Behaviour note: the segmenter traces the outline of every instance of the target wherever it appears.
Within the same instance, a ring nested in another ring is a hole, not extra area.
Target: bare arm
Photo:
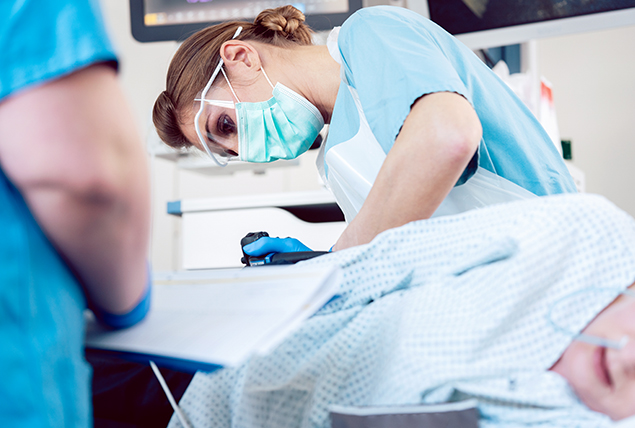
[[[141,297],[146,285],[146,263],[149,229],[149,177],[144,150],[114,71],[106,65],[94,65],[44,85],[17,93],[0,103],[0,162],[7,175],[20,190],[41,227],[78,275],[92,301],[102,309],[111,313],[124,313],[133,308]]]
[[[468,101],[457,93],[441,92],[424,96],[415,103],[405,121],[400,133],[386,159],[364,204],[356,217],[348,226],[335,245],[334,251],[369,242],[378,234],[388,229],[400,226],[415,220],[429,218],[454,186],[477,149],[482,134],[482,130],[478,116]]]

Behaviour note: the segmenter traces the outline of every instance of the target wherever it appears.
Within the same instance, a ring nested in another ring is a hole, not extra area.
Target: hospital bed
[[[105,371],[110,378],[110,382],[126,386],[121,380],[134,385],[126,388],[139,389],[143,384],[145,400],[135,401],[127,404],[137,404],[142,408],[151,404],[146,410],[152,409],[156,418],[163,417],[162,424],[171,413],[172,407],[166,397],[172,394],[176,395],[176,402],[182,395],[192,378],[192,374],[179,371],[173,371],[162,367],[158,374],[156,366],[152,369],[145,364],[136,364],[104,357],[98,353],[92,351],[87,358],[94,366],[98,385],[103,385],[104,381],[103,377]],[[233,269],[214,269],[210,270],[171,272],[156,273],[155,280],[159,283],[173,282],[178,279],[201,284],[206,281],[217,281],[228,276]],[[104,409],[103,402],[106,398],[102,397],[96,404],[96,418],[104,419],[104,413],[108,414],[114,410],[108,407]],[[615,428],[635,428],[635,416],[613,424]],[[453,412],[460,412],[465,409],[452,410],[444,410],[435,420],[440,421],[454,420]],[[108,392],[108,387],[97,386],[106,397],[111,397],[119,394],[117,389]],[[117,377],[117,372],[122,365],[126,367],[134,367],[132,375],[130,371],[122,373]],[[413,425],[404,424],[390,425],[396,428],[409,428]],[[352,428],[358,425],[334,425],[333,428]],[[281,268],[248,268],[255,269],[275,270]],[[439,425],[440,426],[460,426],[466,428],[467,424],[461,425]],[[366,428],[372,428],[374,425],[362,425]],[[396,413],[403,411],[403,409],[392,410]],[[391,411],[387,407],[382,414]],[[425,425],[433,428],[437,425]],[[154,376],[161,379],[161,384]],[[163,375],[167,379],[167,383],[163,379]],[[332,410],[337,410],[337,406]],[[167,387],[168,382],[171,386]],[[175,402],[171,403],[176,406]]]

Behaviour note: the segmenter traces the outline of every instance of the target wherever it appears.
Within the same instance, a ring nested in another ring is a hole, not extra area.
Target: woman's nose
[[[238,138],[237,136],[233,136],[229,142],[230,144],[228,145],[227,152],[232,156],[238,156],[239,152],[238,151],[239,147]]]
[[[238,140],[237,136],[230,136],[232,137],[225,138],[219,142],[219,146],[226,155],[233,156],[238,156]]]

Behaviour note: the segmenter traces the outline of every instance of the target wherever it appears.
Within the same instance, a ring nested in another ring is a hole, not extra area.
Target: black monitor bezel
[[[144,22],[144,0],[130,0],[130,17],[131,31],[134,39],[142,43],[164,41],[182,41],[194,33],[199,30],[218,23],[219,22],[204,22],[187,24],[152,26],[146,26]],[[343,13],[326,14],[306,15],[306,23],[315,31],[329,30],[336,26],[340,26],[355,11],[362,8],[362,0],[348,0],[349,4],[349,12]]]

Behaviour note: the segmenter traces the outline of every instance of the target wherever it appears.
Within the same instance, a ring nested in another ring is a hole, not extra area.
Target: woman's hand
[[[273,253],[304,252],[313,251],[297,239],[288,237],[286,238],[281,238],[264,236],[248,244],[243,247],[243,251],[250,256],[261,256]]]
[[[369,194],[361,209],[334,246],[334,251],[370,242],[376,235],[388,229],[400,226],[412,221],[429,218],[454,186],[478,148],[482,134],[481,122],[471,104],[461,95],[449,92],[440,92],[423,96],[415,102],[392,148],[388,154]]]

